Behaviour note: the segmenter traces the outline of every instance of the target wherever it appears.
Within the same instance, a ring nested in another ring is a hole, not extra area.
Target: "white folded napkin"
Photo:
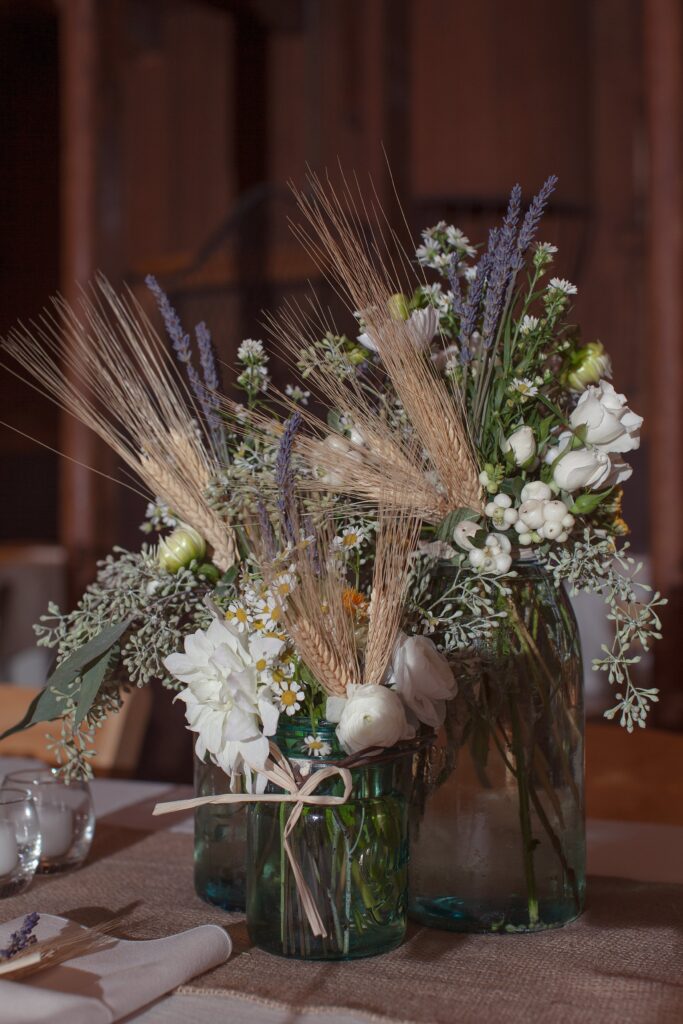
[[[0,1024],[104,1024],[110,1024],[138,1010],[196,976],[226,961],[233,948],[227,931],[215,925],[207,924],[163,939],[138,941],[112,939],[108,948],[82,956],[15,981],[0,979]],[[42,914],[35,932],[39,941],[51,939],[73,924],[60,917]],[[0,948],[6,948],[11,933],[21,928],[23,917],[0,926]]]

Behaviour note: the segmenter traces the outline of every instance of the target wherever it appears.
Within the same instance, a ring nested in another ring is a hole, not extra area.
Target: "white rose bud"
[[[414,734],[414,730],[408,725],[403,704],[398,694],[384,685],[367,684],[350,688],[348,698],[344,706],[336,732],[339,740],[346,753],[356,753],[370,747],[390,747]]]
[[[528,463],[534,456],[536,452],[536,442],[532,429],[527,426],[522,426],[502,442],[501,446],[504,453],[512,451],[517,465],[522,466]]]
[[[597,489],[607,481],[611,473],[611,463],[608,455],[600,451],[585,448],[566,453],[557,463],[553,472],[553,479],[558,487],[571,493],[582,488]]]
[[[574,430],[581,426],[585,427],[585,441],[607,453],[621,453],[636,449],[640,444],[639,434],[643,419],[628,408],[624,395],[618,394],[610,383],[602,380],[597,387],[590,387],[583,393],[570,417],[570,424]]]
[[[204,558],[206,551],[205,541],[195,529],[187,524],[183,524],[174,530],[167,538],[160,540],[157,551],[157,558],[159,565],[169,573],[177,573],[180,568],[188,566],[193,560]]]
[[[448,661],[429,638],[424,636],[408,636],[401,634],[394,649],[388,682],[400,696],[410,715],[421,722],[437,730],[444,722],[446,710],[446,701],[454,697],[457,691],[457,684]]]

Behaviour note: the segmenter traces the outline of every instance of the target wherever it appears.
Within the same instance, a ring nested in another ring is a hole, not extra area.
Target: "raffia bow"
[[[327,806],[337,806],[345,804],[348,800],[352,790],[352,778],[350,770],[344,766],[329,765],[312,772],[299,787],[291,765],[275,744],[270,742],[270,759],[260,773],[285,792],[269,794],[229,793],[156,804],[152,814],[157,815],[192,809],[206,805],[236,804],[241,802],[290,803],[295,805],[290,813],[283,832],[283,845],[291,868],[302,905],[314,936],[326,937],[327,933],[310,890],[289,843],[289,838],[306,805]],[[344,796],[320,795],[314,793],[323,782],[334,776],[339,776],[344,784]]]

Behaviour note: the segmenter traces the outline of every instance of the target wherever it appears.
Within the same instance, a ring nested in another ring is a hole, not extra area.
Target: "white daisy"
[[[538,387],[528,378],[514,378],[510,386],[510,390],[517,392],[525,398],[533,397],[538,394]]]
[[[446,229],[446,239],[448,244],[472,257],[476,254],[476,249],[470,242],[469,238],[459,229],[450,224]]]
[[[238,601],[232,601],[228,607],[225,614],[226,619],[240,633],[248,630],[253,618],[248,609]]]
[[[308,735],[304,741],[304,748],[305,752],[314,757],[328,757],[331,753],[331,746],[326,742],[313,735]]]
[[[550,243],[544,242],[538,242],[536,245],[536,251],[545,255],[551,257],[558,252],[558,247]]]
[[[301,708],[304,697],[304,692],[300,685],[294,680],[284,680],[277,688],[276,693],[280,710],[289,716],[293,716]]]
[[[358,550],[366,540],[366,534],[363,528],[359,526],[351,526],[344,529],[341,535],[334,538],[333,545],[336,550],[343,551],[347,551]]]

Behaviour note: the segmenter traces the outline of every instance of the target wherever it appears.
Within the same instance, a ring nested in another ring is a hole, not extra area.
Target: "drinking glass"
[[[0,790],[0,898],[13,896],[27,888],[34,876],[39,862],[40,848],[40,835],[36,809],[32,798],[26,789],[6,787]]]
[[[65,781],[59,778],[50,769],[28,770],[11,772],[5,778],[3,786],[16,786],[26,789],[33,798],[36,808],[41,842],[40,859],[38,869],[38,874],[50,874],[69,870],[80,866],[88,854],[94,833],[95,820],[90,790],[87,782],[79,780]]]

